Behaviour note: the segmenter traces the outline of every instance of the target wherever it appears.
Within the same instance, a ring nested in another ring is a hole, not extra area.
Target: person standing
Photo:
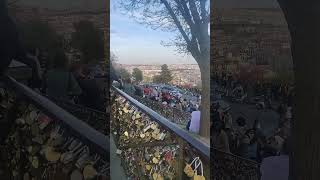
[[[104,111],[105,107],[104,103],[104,99],[102,95],[102,91],[99,87],[97,81],[94,79],[89,78],[90,70],[88,69],[84,70],[84,66],[79,66],[79,70],[78,68],[77,73],[75,76],[79,85],[82,90],[82,92],[79,96],[79,100],[80,104],[93,109],[101,111]]]
[[[180,101],[178,101],[176,105],[176,108],[181,111],[182,111],[182,106]]]
[[[223,129],[224,125],[222,121],[214,121],[212,125],[212,141],[213,147],[217,149],[218,150],[225,152],[230,153],[230,151],[228,137],[224,130]]]
[[[79,96],[82,92],[81,88],[80,87],[73,74],[68,70],[69,62],[63,50],[61,49],[56,52],[53,58],[55,62],[54,68],[48,71],[45,77],[46,91],[47,95],[52,98],[56,99],[60,99],[66,101],[74,102],[72,98],[72,96]]]
[[[143,94],[144,96],[143,88],[139,86],[139,85],[135,83],[134,85],[135,93],[136,96],[143,97]]]
[[[134,94],[135,90],[134,86],[133,86],[130,78],[129,78],[125,80],[123,87],[124,92],[125,92],[131,95],[132,94]]]
[[[228,131],[232,129],[232,122],[233,124],[232,120],[232,116],[230,112],[230,106],[229,108],[225,110],[223,118],[224,124],[225,122],[225,127],[226,131]]]
[[[197,111],[193,111],[191,114],[191,116],[190,125],[188,129],[189,129],[189,131],[199,134],[200,126],[200,120],[201,114],[200,110],[195,110]]]

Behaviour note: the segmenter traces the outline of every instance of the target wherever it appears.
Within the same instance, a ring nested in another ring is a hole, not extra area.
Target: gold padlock
[[[192,162],[190,164],[186,163],[186,165],[184,169],[185,174],[189,177],[193,177],[195,175],[195,171],[192,167],[193,164],[197,162],[198,162],[199,158],[200,157],[195,157],[197,158],[194,158]],[[197,167],[196,165],[196,167],[195,170]]]
[[[194,171],[191,166],[191,164],[186,164],[185,168],[184,169],[185,174],[189,177],[193,177],[194,175]]]
[[[159,150],[155,150],[157,151],[154,153],[154,155],[156,158],[160,158],[160,154]]]
[[[193,176],[193,180],[205,180],[205,178],[206,177],[202,176],[196,174]]]
[[[123,110],[126,114],[127,113],[130,111],[125,107],[124,106]]]
[[[141,135],[140,133],[140,138],[144,138],[145,136],[146,135],[142,133]]]
[[[157,173],[153,173],[153,180],[163,180],[164,179],[162,175]]]
[[[59,160],[61,155],[60,153],[53,151],[52,147],[46,147],[45,150],[45,156],[47,160],[51,162],[55,162]]]
[[[139,113],[135,115],[135,119],[137,119],[141,118],[140,114]]]
[[[152,165],[146,165],[146,170],[149,171],[150,171],[152,167],[150,166]]]
[[[154,164],[158,164],[159,162],[159,160],[155,157],[153,157],[152,161]]]

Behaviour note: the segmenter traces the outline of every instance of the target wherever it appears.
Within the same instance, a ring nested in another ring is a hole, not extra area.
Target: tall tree
[[[118,75],[121,76],[121,79],[126,80],[131,79],[131,75],[126,69],[122,68],[121,67],[118,71]]]
[[[290,179],[295,180],[315,180],[320,179],[320,165],[319,161],[320,153],[320,140],[319,142],[320,133],[319,129],[320,123],[320,109],[320,80],[314,77],[320,77],[320,60],[319,46],[320,38],[320,24],[319,19],[320,15],[319,0],[311,0],[305,3],[298,0],[278,0],[278,1],[287,21],[289,30],[291,35],[291,49],[294,66],[295,94],[293,111],[292,131],[292,148],[293,152],[290,158]]]
[[[132,77],[135,78],[135,79],[137,82],[141,82],[143,79],[143,72],[138,68],[134,68],[132,73]]]
[[[165,83],[166,84],[172,81],[173,78],[170,70],[169,70],[167,65],[165,64],[161,66],[161,70],[159,78],[160,78],[161,83]]]
[[[162,83],[162,81],[160,75],[154,75],[152,79],[153,82],[156,83]]]
[[[74,34],[73,32],[72,34],[71,45],[76,49],[77,49],[82,52],[82,60],[84,63],[95,62],[99,61],[104,59],[104,46],[103,39],[104,41],[103,33],[98,29],[97,29],[91,21],[81,21],[74,24],[75,30]]]
[[[160,29],[173,32],[176,32],[177,36],[172,42],[164,43],[166,45],[175,46],[179,52],[191,54],[199,65],[201,73],[202,87],[202,95],[203,99],[202,104],[200,128],[200,135],[207,137],[210,135],[210,67],[210,37],[209,33],[210,13],[209,0],[134,0],[121,0],[121,4],[124,9],[129,12],[132,12],[132,16],[140,22],[149,26],[155,29]]]
[[[118,61],[118,57],[116,56],[114,52],[111,51],[110,56],[110,63],[107,63],[107,73],[111,74],[110,75],[109,77],[110,77],[111,82],[118,80],[118,76],[119,74],[114,67],[114,64]]]
[[[111,52],[110,55],[110,62],[113,63],[118,61],[118,58],[114,52]]]

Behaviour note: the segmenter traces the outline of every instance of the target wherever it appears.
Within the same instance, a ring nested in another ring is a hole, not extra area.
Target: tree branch
[[[200,0],[201,15],[202,19],[202,23],[208,23],[208,19],[209,19],[207,14],[206,7],[206,0]]]
[[[168,11],[170,15],[174,21],[178,29],[183,37],[187,43],[188,44],[190,44],[191,43],[189,38],[183,28],[180,21],[179,21],[177,17],[174,13],[172,9],[167,0],[162,0],[160,1],[164,4]]]
[[[196,0],[189,0],[190,12],[191,10],[192,16],[196,25],[199,25],[201,22],[201,20],[196,6],[195,1]]]
[[[191,14],[189,13],[186,2],[185,0],[174,0],[176,3],[178,8],[185,20],[188,24],[190,26],[191,30],[194,28],[194,22],[192,20]]]

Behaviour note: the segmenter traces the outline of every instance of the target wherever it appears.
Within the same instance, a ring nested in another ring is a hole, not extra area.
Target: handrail
[[[193,137],[193,136],[175,124],[171,122],[154,111],[136,100],[116,87],[112,86],[113,89],[141,110],[148,114],[148,116],[178,136],[190,144],[196,149],[200,152],[206,157],[210,159],[210,146]]]
[[[109,138],[101,133],[97,131],[85,123],[81,121],[71,114],[58,106],[52,102],[48,99],[37,93],[28,87],[18,82],[9,76],[2,77],[6,83],[20,93],[30,100],[38,107],[46,113],[51,117],[61,121],[73,130],[79,135],[84,138],[96,147],[106,153],[102,154],[105,158],[109,159]]]
[[[259,163],[253,160],[242,157],[237,155],[230,152],[226,152],[218,149],[214,147],[211,147],[211,149],[215,152],[216,152],[230,156],[234,157],[235,158],[240,159],[244,161],[251,162],[249,163],[253,164],[259,165]]]

